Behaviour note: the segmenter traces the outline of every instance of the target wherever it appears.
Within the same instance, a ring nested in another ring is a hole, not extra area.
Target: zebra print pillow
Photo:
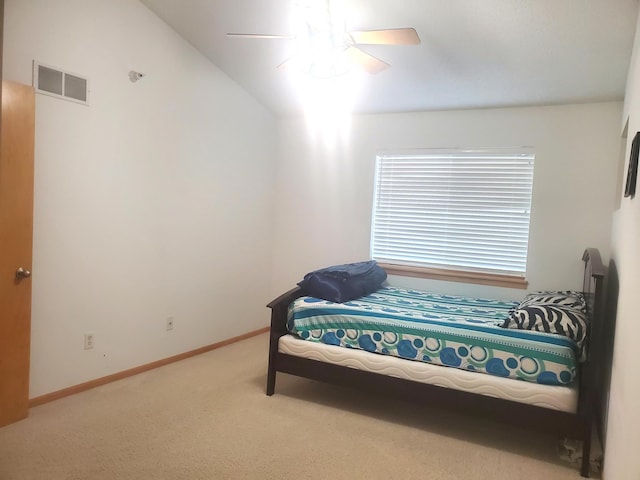
[[[528,295],[519,306],[511,311],[503,326],[504,328],[525,329],[562,335],[574,340],[580,351],[587,333],[586,303],[584,297],[580,292],[538,292]]]
[[[542,291],[527,295],[520,305],[519,308],[531,305],[553,305],[574,308],[586,312],[586,302],[582,292],[568,291]]]

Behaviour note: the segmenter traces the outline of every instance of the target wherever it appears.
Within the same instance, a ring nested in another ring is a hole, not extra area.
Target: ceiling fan
[[[329,1],[323,2],[308,0],[296,2],[293,9],[297,9],[293,28],[294,32],[290,35],[280,35],[249,33],[227,33],[228,37],[260,39],[288,39],[296,42],[296,53],[277,67],[279,68],[295,67],[315,77],[325,78],[337,76],[347,72],[354,65],[371,74],[376,74],[388,68],[390,64],[360,49],[358,45],[416,45],[421,43],[415,28],[403,28],[376,30],[347,31],[344,21],[338,20],[329,7]]]

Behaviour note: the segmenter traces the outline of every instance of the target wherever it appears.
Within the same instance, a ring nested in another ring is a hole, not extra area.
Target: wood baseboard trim
[[[40,396],[29,399],[29,407],[34,407],[75,394],[109,383],[157,368],[172,363],[226,346],[270,331],[270,327],[266,327],[253,331],[193,350],[143,365],[102,377]]]

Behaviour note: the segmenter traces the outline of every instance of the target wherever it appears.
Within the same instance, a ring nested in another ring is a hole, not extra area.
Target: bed
[[[277,371],[335,384],[365,389],[383,395],[412,399],[426,405],[454,409],[509,423],[556,433],[582,442],[581,476],[589,477],[592,430],[599,413],[597,402],[600,397],[599,358],[607,329],[602,315],[605,269],[597,249],[586,249],[583,256],[584,265],[583,294],[587,323],[579,344],[564,337],[523,330],[501,328],[505,318],[519,303],[441,295],[385,287],[364,298],[338,305],[311,297],[300,288],[292,289],[268,304],[272,310],[268,373],[266,394],[274,395]]]

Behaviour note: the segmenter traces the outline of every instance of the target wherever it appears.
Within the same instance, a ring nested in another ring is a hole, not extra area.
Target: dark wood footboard
[[[271,317],[270,340],[268,366],[268,373],[266,393],[269,396],[274,395],[277,366],[278,344],[279,338],[287,333],[286,322],[287,324],[287,312],[289,304],[304,294],[298,286],[281,295],[268,304],[267,307],[272,309]]]
[[[560,434],[583,442],[582,476],[589,477],[592,430],[598,408],[595,401],[600,398],[601,380],[596,372],[607,327],[603,317],[604,300],[603,283],[605,268],[596,249],[586,249],[583,258],[585,265],[583,291],[587,299],[590,328],[587,360],[581,366],[579,377],[579,392],[578,409],[575,414],[520,403],[387,376],[285,354],[278,351],[278,339],[287,333],[287,312],[289,303],[305,294],[300,288],[292,289],[269,303],[267,307],[272,308],[268,376],[266,393],[270,396],[274,394],[276,377],[278,371],[333,384],[354,387],[376,393],[420,402],[420,404],[467,412],[489,419]]]

